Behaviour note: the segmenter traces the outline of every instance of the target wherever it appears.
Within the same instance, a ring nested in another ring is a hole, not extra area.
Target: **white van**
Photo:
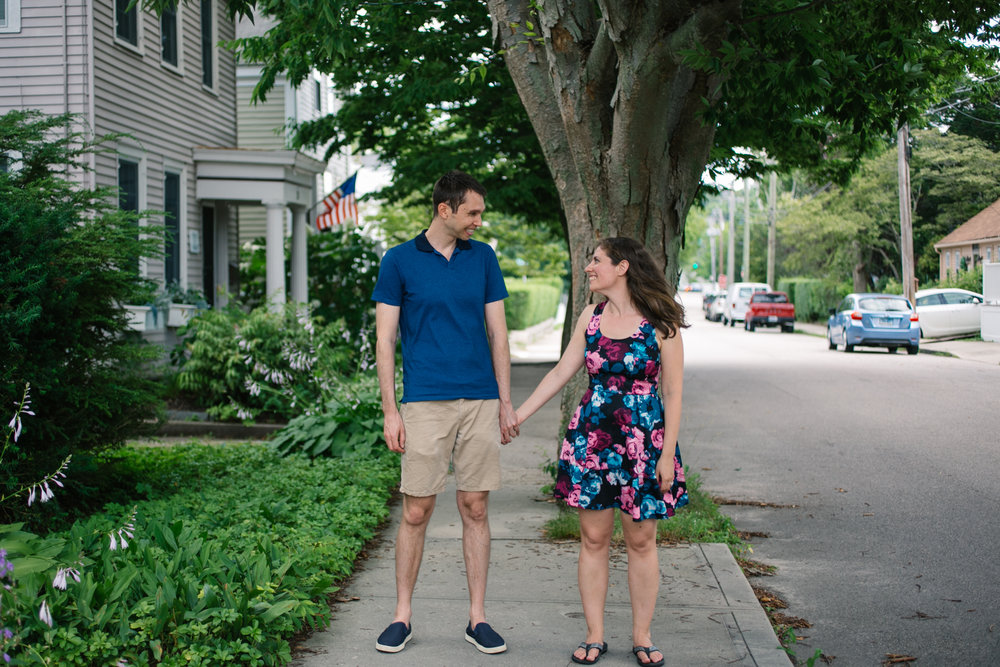
[[[772,291],[770,286],[766,283],[744,282],[735,282],[728,286],[726,300],[723,308],[722,321],[732,327],[736,321],[744,321],[750,298],[755,292],[767,292]]]

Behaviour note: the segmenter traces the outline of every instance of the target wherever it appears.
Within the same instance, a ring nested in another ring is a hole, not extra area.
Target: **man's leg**
[[[412,598],[423,554],[426,530],[435,505],[436,496],[417,497],[404,494],[402,518],[396,540],[396,579],[397,601],[394,621],[400,621],[409,626],[412,613]]]
[[[485,598],[487,583],[487,574],[490,556],[490,529],[488,521],[488,491],[459,491],[457,493],[457,502],[463,525],[463,552],[466,568],[470,600],[469,617],[473,628],[480,623],[485,622]]]

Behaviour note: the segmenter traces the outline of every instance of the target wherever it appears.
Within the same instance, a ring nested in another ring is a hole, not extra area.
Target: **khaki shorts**
[[[457,490],[463,491],[491,491],[501,488],[500,455],[499,400],[480,400],[458,399],[456,400],[411,402],[402,404],[400,410],[405,430],[405,451],[401,458],[401,491],[407,495],[425,497],[440,494],[446,487],[449,463],[453,462]]]

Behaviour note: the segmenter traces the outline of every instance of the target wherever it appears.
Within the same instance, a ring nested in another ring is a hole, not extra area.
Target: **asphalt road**
[[[889,654],[917,658],[916,665],[1000,665],[1000,367],[934,355],[861,349],[853,354],[829,351],[824,338],[765,329],[752,333],[703,320],[698,295],[689,295],[690,329],[685,331],[686,369],[681,444],[687,466],[701,475],[707,490],[726,499],[769,503],[778,506],[725,505],[739,530],[767,532],[768,537],[753,539],[753,558],[778,567],[776,576],[752,579],[787,600],[787,614],[805,619],[814,626],[800,631],[800,659],[819,648],[839,666],[881,665]]]

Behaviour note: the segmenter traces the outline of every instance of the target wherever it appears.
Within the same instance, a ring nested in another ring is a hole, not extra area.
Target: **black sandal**
[[[584,658],[578,658],[575,654],[571,654],[571,658],[574,663],[580,664],[591,665],[597,663],[603,654],[607,652],[608,647],[606,642],[597,642],[591,643],[581,642],[577,649],[585,649],[585,654]],[[595,649],[599,651],[597,655],[592,659],[588,658],[590,651]]]
[[[657,661],[652,661],[651,654],[654,652],[663,652],[655,646],[651,645],[646,647],[638,646],[634,646],[632,651],[636,658],[637,663],[643,667],[661,667],[665,664],[663,658]],[[648,662],[643,662],[639,657],[639,653],[645,653],[648,660]]]

